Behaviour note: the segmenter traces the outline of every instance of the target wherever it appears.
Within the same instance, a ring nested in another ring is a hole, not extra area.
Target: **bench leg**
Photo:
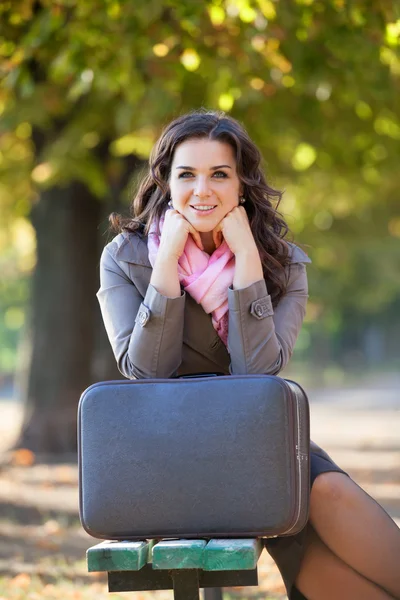
[[[214,587],[216,588],[204,588],[204,600],[223,600],[223,593],[221,588]]]
[[[199,574],[197,569],[183,569],[181,570],[172,570],[171,575],[173,582],[174,600],[200,600],[199,591]]]

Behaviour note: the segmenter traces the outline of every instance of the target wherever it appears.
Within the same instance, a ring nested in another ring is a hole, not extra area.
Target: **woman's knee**
[[[327,472],[319,475],[314,481],[311,492],[311,503],[322,502],[325,504],[340,503],[349,497],[349,478],[344,474],[336,472]]]

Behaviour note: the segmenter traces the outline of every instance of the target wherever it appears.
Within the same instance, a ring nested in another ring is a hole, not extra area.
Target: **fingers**
[[[179,226],[184,228],[187,234],[191,234],[194,241],[198,247],[200,249],[204,251],[204,247],[201,238],[200,234],[182,214],[178,211],[172,207],[166,211],[165,216],[165,221],[170,220],[176,218],[178,219]]]
[[[171,216],[178,213],[177,212],[171,205],[166,211],[164,217],[165,220],[168,220],[173,217]]]
[[[217,224],[217,226],[213,229],[212,233],[213,241],[217,249],[221,244],[222,240],[221,226],[221,222]]]
[[[213,235],[213,240],[216,247],[217,248],[222,244],[224,237],[223,231],[225,223],[226,215],[217,225],[214,229],[212,233]]]
[[[197,246],[202,250],[204,250],[204,247],[201,240],[200,233],[194,229],[194,228],[190,223],[189,225],[189,231],[193,238]]]
[[[217,249],[221,245],[222,241],[222,233],[220,230],[214,229],[212,233],[213,241]]]
[[[213,242],[216,248],[218,248],[218,231],[217,233],[215,229],[212,232],[212,236]]]

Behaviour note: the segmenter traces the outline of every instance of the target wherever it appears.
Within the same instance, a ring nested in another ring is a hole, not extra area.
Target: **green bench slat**
[[[127,541],[105,541],[87,550],[87,557],[88,571],[137,571],[143,568],[147,562],[152,562],[153,569],[202,569],[206,571],[241,570],[250,570],[255,569],[262,550],[261,541],[256,539],[235,539],[193,540],[180,539],[182,540],[169,540],[157,542],[157,540],[133,542]]]
[[[260,555],[262,551],[261,541],[257,539],[215,539],[209,541],[204,551],[203,560],[203,569],[207,571],[230,570],[242,570],[255,569]]]
[[[140,541],[136,542],[124,541],[115,541],[107,540],[88,549],[86,554],[87,558],[88,572],[103,571],[136,571],[141,569],[148,561],[154,542]]]
[[[158,543],[153,547],[152,558],[153,569],[201,569],[203,564],[203,552],[207,543],[205,540],[188,540],[183,539],[177,540],[162,541]]]

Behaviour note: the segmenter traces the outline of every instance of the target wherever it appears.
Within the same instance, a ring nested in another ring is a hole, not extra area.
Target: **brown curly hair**
[[[256,244],[260,254],[264,275],[274,307],[285,293],[287,284],[284,267],[290,263],[288,243],[283,240],[289,232],[288,226],[281,214],[277,210],[283,193],[268,186],[261,166],[261,154],[242,125],[238,121],[222,112],[200,109],[192,111],[177,118],[164,128],[160,137],[151,152],[148,171],[142,180],[130,208],[131,217],[125,218],[113,212],[109,217],[111,227],[114,232],[132,232],[142,235],[147,235],[152,220],[160,218],[171,198],[168,183],[174,152],[178,145],[189,139],[208,139],[227,143],[232,147],[236,161],[237,173],[243,187],[244,204]]]

